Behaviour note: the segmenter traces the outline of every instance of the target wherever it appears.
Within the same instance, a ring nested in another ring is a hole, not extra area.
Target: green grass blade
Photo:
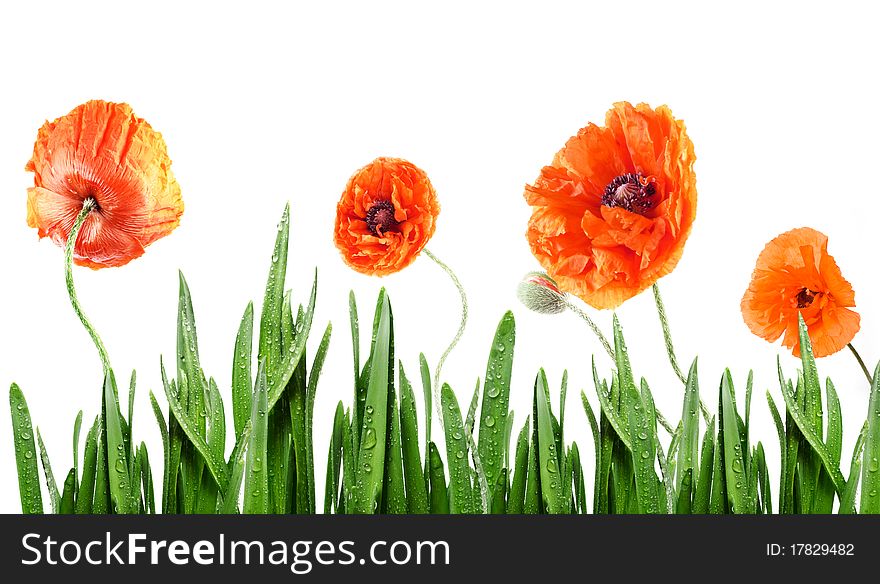
[[[473,494],[467,455],[468,451],[467,442],[464,435],[466,431],[455,394],[447,384],[443,384],[441,391],[441,403],[444,417],[447,457],[449,468],[450,481],[449,504],[450,512],[454,514],[468,514],[472,513]]]
[[[356,299],[353,290],[349,291],[349,315],[353,355],[354,383],[354,393],[355,403],[357,403],[359,397],[358,386],[360,374],[360,346],[359,323]],[[355,426],[358,427],[358,420],[355,418]]]
[[[242,317],[236,337],[233,361],[232,382],[232,401],[234,428],[237,439],[241,434],[242,430],[251,417],[250,406],[252,402],[252,389],[254,385],[251,370],[253,344],[254,310],[253,302],[249,302]]]
[[[749,454],[743,452],[741,438],[733,392],[733,382],[729,370],[725,370],[721,381],[720,392],[721,414],[719,418],[721,431],[723,435],[724,476],[726,481],[726,487],[733,512],[738,514],[755,513],[755,501],[749,498],[749,478],[746,473],[746,465],[743,458]]]
[[[132,483],[127,462],[123,423],[117,404],[115,387],[112,371],[106,375],[104,386],[104,416],[107,440],[106,447],[110,498],[111,498],[114,513],[125,514],[135,511],[129,508],[131,497]]]
[[[690,514],[693,512],[692,501],[692,488],[694,467],[690,467],[682,474],[678,489],[675,511],[676,514]]]
[[[515,321],[513,313],[509,311],[504,314],[496,328],[489,355],[484,382],[477,449],[489,489],[490,501],[494,496],[494,490],[503,466],[503,457],[507,449],[499,447],[509,414],[509,401],[515,338]]]
[[[431,442],[429,446],[430,488],[431,514],[450,514],[450,509],[448,491],[446,481],[443,461],[435,443]]]
[[[396,394],[393,383],[389,383],[388,390],[388,429],[387,427],[383,492],[384,504],[384,512],[391,514],[407,514],[407,506],[402,451],[402,444],[399,409]]]
[[[564,467],[560,462],[560,453],[558,452],[556,436],[551,419],[550,405],[548,395],[549,390],[545,373],[540,370],[535,383],[535,391],[537,431],[538,441],[537,448],[542,498],[547,512],[551,514],[556,514],[568,512],[568,502],[564,500],[564,493],[562,472]]]
[[[426,467],[427,465],[427,453],[429,450],[429,445],[432,441],[431,436],[433,412],[433,401],[431,372],[424,354],[420,353],[419,357],[420,371],[420,375],[422,383],[424,401],[425,423],[425,439]]]
[[[79,472],[80,468],[79,463],[79,446],[82,422],[83,418],[83,412],[81,409],[77,415],[74,425],[72,446],[73,450],[74,489],[74,498],[76,497],[78,490]]]
[[[280,398],[298,367],[305,353],[307,341],[311,328],[314,314],[317,292],[317,270],[314,277],[308,305],[303,314],[303,318],[297,322],[295,340],[284,353],[274,375],[267,378],[269,384],[268,397],[268,406],[270,411]],[[267,369],[267,377],[271,371]]]
[[[833,457],[820,436],[821,430],[816,430],[808,414],[804,413],[795,401],[795,394],[783,388],[783,395],[788,413],[794,421],[798,428],[813,450],[818,456],[831,478],[838,495],[844,491],[846,481],[839,469],[839,465],[834,464]]]
[[[289,205],[287,203],[278,226],[276,240],[273,251],[261,314],[260,323],[258,351],[258,361],[265,361],[267,379],[274,381],[282,367],[282,310],[284,294],[284,287],[288,257],[290,224],[289,217]],[[287,385],[285,379],[281,386]],[[275,402],[270,402],[270,406]]]
[[[529,439],[530,421],[528,417],[518,436],[515,454],[513,479],[510,488],[506,510],[508,514],[519,514],[523,513],[529,456]]]
[[[592,368],[593,372],[594,384],[600,404],[600,408],[603,414],[619,438],[628,449],[632,450],[632,443],[629,431],[628,422],[622,418],[617,409],[611,402],[610,395],[604,391],[605,384],[600,381],[598,375],[595,364],[595,358],[593,358]]]
[[[40,459],[42,463],[45,479],[50,499],[51,511],[54,514],[58,514],[61,500],[57,484],[51,466],[49,457],[38,428],[36,433],[40,454]]]
[[[378,299],[375,325],[374,346],[369,359],[370,363],[363,423],[359,442],[360,448],[356,461],[356,473],[354,513],[371,514],[378,512],[382,494],[386,444],[387,419],[389,389],[393,383],[393,319],[391,306],[387,294],[383,288],[380,292]]]
[[[880,363],[874,371],[868,410],[868,426],[865,441],[862,468],[860,514],[880,514]]]
[[[36,455],[35,443],[30,415],[24,395],[16,384],[11,384],[9,398],[12,422],[13,438],[21,504],[23,514],[43,514],[42,496],[39,481],[39,474]]]
[[[257,372],[257,377],[251,410],[251,433],[246,456],[243,511],[246,514],[267,514],[270,510],[270,499],[269,484],[267,468],[268,418],[268,405],[266,367],[265,363],[261,360]]]
[[[419,440],[414,392],[410,383],[405,374],[403,363],[399,362],[401,435],[403,454],[403,464],[406,488],[407,506],[407,512],[417,514],[424,514],[430,511],[426,481],[424,480],[423,467],[419,450]]]
[[[691,478],[691,483],[698,468],[699,455],[700,403],[697,361],[695,357],[688,374],[682,410],[682,428],[676,458],[676,489],[681,490],[684,477],[688,470],[692,469]]]
[[[67,476],[63,486],[63,491],[60,500],[59,513],[62,514],[67,515],[75,513],[75,493],[77,476],[75,468],[71,468]]]
[[[856,442],[853,452],[849,477],[841,499],[839,514],[852,514],[856,513],[856,501],[861,472],[861,466],[864,446],[868,431],[868,421],[866,420]]]
[[[629,411],[630,434],[633,438],[632,451],[632,459],[639,512],[647,514],[658,514],[662,512],[662,508],[659,493],[660,482],[654,469],[657,456],[656,447],[656,419],[653,414],[653,408],[649,408],[635,388],[625,383],[621,383],[623,398],[627,400]]]
[[[315,400],[317,395],[318,383],[326,357],[332,333],[332,324],[328,323],[312,363],[308,378],[307,393],[305,434],[306,444],[309,510],[313,515],[316,510],[315,495],[316,491],[314,469],[313,425]]]
[[[97,455],[97,441],[96,436],[99,431],[99,419],[96,417],[95,421],[87,433],[86,438],[83,457],[82,473],[79,487],[77,492],[75,504],[75,514],[89,514],[92,510],[92,501],[94,496],[95,486]]]
[[[330,440],[327,462],[327,474],[325,483],[324,514],[340,513],[339,497],[344,438],[346,421],[342,400],[337,405],[334,417],[334,422]]]
[[[710,499],[713,477],[712,478],[715,444],[715,418],[713,417],[710,421],[703,436],[699,471],[692,500],[692,511],[696,514],[707,514],[709,511]]]

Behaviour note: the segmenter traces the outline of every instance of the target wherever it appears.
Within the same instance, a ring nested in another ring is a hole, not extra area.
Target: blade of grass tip
[[[559,514],[567,511],[567,505],[563,500],[562,467],[557,449],[556,437],[552,425],[546,375],[542,369],[538,374],[535,384],[535,398],[537,405],[537,450],[541,489],[541,494],[548,513],[553,514]]]
[[[124,428],[125,436],[127,460],[131,463],[134,457],[133,432],[133,427],[134,405],[136,389],[136,371],[133,369],[130,379],[128,397],[128,418],[124,420],[125,424]]]
[[[580,514],[586,514],[588,511],[586,496],[585,483],[582,464],[580,458],[579,449],[576,442],[571,444],[571,468],[573,480],[574,512]]]
[[[540,462],[538,452],[538,445],[537,424],[534,422],[537,418],[537,399],[534,398],[532,418],[533,422],[530,433],[527,466],[526,484],[522,512],[524,514],[540,514],[544,508],[542,504],[541,495]]]
[[[514,472],[507,503],[507,514],[522,514],[524,506],[526,483],[528,473],[529,451],[529,440],[530,420],[528,416],[518,436],[514,462]]]
[[[880,362],[874,372],[868,410],[868,427],[865,442],[862,468],[860,514],[876,514],[880,513],[880,464]]]
[[[620,415],[610,400],[610,396],[607,392],[603,390],[604,385],[599,379],[595,364],[595,359],[593,359],[593,376],[598,398],[599,398],[601,412],[607,420],[627,449],[632,449],[630,434],[628,424]]]
[[[868,421],[866,420],[858,437],[853,452],[849,477],[847,481],[846,487],[840,501],[839,514],[853,514],[857,512],[856,507],[856,499],[860,480],[862,459],[865,441],[867,437],[868,429]]]
[[[268,431],[268,406],[266,368],[265,362],[261,359],[257,372],[257,378],[251,410],[251,435],[247,450],[245,471],[243,513],[248,514],[265,514],[269,513],[270,496],[268,474],[266,470]]]
[[[76,469],[71,468],[65,480],[60,501],[59,513],[65,515],[74,514],[75,510]]]
[[[388,425],[386,439],[384,483],[382,490],[385,502],[385,512],[391,514],[405,514],[407,510],[402,451],[402,443],[399,412],[396,394],[393,382],[388,384]]]
[[[23,514],[43,514],[42,496],[40,487],[34,437],[30,415],[24,395],[16,384],[12,384],[10,388],[9,400],[10,404],[15,455],[21,504]]]
[[[232,401],[234,428],[237,439],[240,435],[242,430],[251,417],[250,408],[252,397],[253,382],[251,369],[253,344],[254,310],[253,302],[249,302],[240,323],[235,342],[232,377]]]
[[[757,509],[757,513],[771,514],[772,510],[770,485],[766,462],[766,457],[762,443],[759,441],[754,451],[752,469],[755,476],[754,481],[756,492],[755,497],[758,502]]]
[[[432,401],[433,397],[431,383],[431,376],[430,369],[424,354],[420,353],[419,357],[420,373],[424,397],[425,433],[425,476],[426,484],[429,484],[430,479],[429,462],[428,452],[431,441],[431,435],[433,411],[433,406]]]
[[[94,496],[96,472],[97,452],[97,444],[96,437],[99,421],[97,417],[87,433],[84,450],[82,472],[80,484],[76,495],[75,508],[75,514],[91,514],[92,502]]]
[[[96,473],[94,493],[91,512],[94,514],[106,514],[110,512],[110,499],[108,479],[107,446],[106,426],[103,403],[102,398],[102,411],[98,418],[98,428],[96,434],[97,446]]]
[[[315,401],[318,387],[318,383],[326,357],[332,333],[332,324],[328,322],[312,363],[308,381],[306,412],[306,447],[308,476],[309,508],[312,514],[316,513],[315,495],[316,491],[314,469],[313,425]]]
[[[132,483],[129,488],[129,497],[128,508],[130,514],[143,514],[145,511],[142,498],[141,485],[142,466],[143,461],[135,448],[134,460],[129,464],[129,475],[132,479]]]
[[[73,459],[74,481],[74,498],[77,495],[79,486],[78,482],[79,480],[79,447],[80,437],[83,415],[83,411],[80,409],[75,420],[73,434]]]
[[[733,381],[729,370],[725,370],[721,382],[720,392],[721,410],[720,423],[724,438],[724,470],[728,495],[732,506],[732,511],[737,514],[753,513],[755,508],[755,502],[749,499],[748,478],[745,473],[744,453],[742,452],[741,439],[737,422],[737,414],[733,396]]]
[[[490,511],[491,514],[506,514],[506,497],[508,493],[509,484],[508,477],[508,469],[504,467],[499,475],[493,491],[498,495],[493,498]]]
[[[721,396],[721,388],[719,383],[719,396],[717,413],[718,425],[713,453],[712,484],[710,489],[709,514],[726,514],[730,512],[730,508],[726,485],[726,480],[724,456],[725,450],[725,438],[723,428],[723,410]]]
[[[141,460],[141,486],[143,493],[145,503],[144,512],[151,514],[156,514],[155,494],[151,468],[147,448],[145,443],[142,441],[139,447],[138,454]]]
[[[508,310],[502,317],[496,328],[489,354],[484,382],[477,449],[487,484],[491,487],[489,494],[490,500],[494,495],[494,489],[503,466],[502,459],[507,450],[497,447],[501,440],[501,433],[506,431],[507,421],[509,413],[509,401],[516,331],[514,314]]]
[[[352,346],[353,360],[353,367],[354,395],[355,403],[357,403],[359,396],[358,388],[360,377],[360,345],[359,324],[356,298],[353,290],[349,291],[349,316]],[[358,420],[354,419],[355,427],[358,427]]]
[[[127,462],[122,420],[117,406],[115,386],[112,371],[106,375],[104,386],[104,418],[106,426],[107,443],[106,444],[109,491],[114,513],[125,514],[131,512],[129,506],[132,484]]]
[[[450,480],[449,505],[450,513],[457,514],[472,514],[473,510],[471,505],[473,496],[470,478],[470,470],[467,457],[468,447],[464,435],[466,431],[462,420],[458,402],[454,393],[448,384],[443,384],[441,390],[441,403],[444,416],[444,424]]]
[[[297,323],[295,340],[282,357],[280,365],[277,369],[277,373],[272,377],[267,378],[269,383],[268,406],[270,411],[282,395],[304,355],[306,350],[306,345],[313,321],[317,292],[317,269],[315,272],[308,305],[303,314],[303,318]],[[267,368],[267,376],[269,371]]]
[[[327,462],[327,474],[325,482],[324,514],[339,513],[339,499],[344,432],[345,418],[345,413],[342,400],[337,405],[334,417],[334,422],[330,440]]]
[[[699,472],[696,481],[692,502],[692,509],[694,514],[705,514],[709,512],[709,505],[712,482],[713,463],[715,444],[715,418],[712,417],[704,433],[702,442]]]
[[[567,369],[564,369],[562,378],[560,394],[560,413],[558,422],[559,426],[558,439],[558,444],[560,447],[560,454],[561,452],[561,446],[564,445],[564,429],[565,405],[567,400],[568,380],[568,373]]]
[[[446,481],[443,461],[440,455],[438,448],[434,442],[430,442],[428,453],[430,472],[430,508],[432,514],[450,514],[450,509],[448,491]]]
[[[675,511],[676,514],[692,514],[692,498],[693,468],[688,468],[686,472],[682,475],[680,485],[679,485]]]
[[[391,306],[386,292],[382,288],[377,301],[377,313],[374,349],[370,357],[370,368],[359,451],[356,460],[356,471],[354,513],[373,514],[378,511],[381,499],[384,474],[389,390],[393,383],[393,321]]]
[[[405,374],[403,363],[399,361],[401,436],[403,452],[403,462],[408,512],[415,514],[424,514],[429,512],[428,492],[419,450],[419,440],[414,392],[410,383]]]
[[[58,514],[60,506],[60,496],[57,484],[51,466],[49,457],[40,434],[39,428],[37,428],[36,433],[37,440],[40,452],[40,457],[49,496],[52,514]]]
[[[795,397],[792,391],[782,391],[788,413],[791,417],[803,436],[818,456],[831,478],[837,493],[842,493],[846,482],[839,469],[839,465],[835,465],[831,454],[814,427],[811,420],[806,416],[795,402]]]
[[[270,462],[270,494],[274,497],[274,513],[285,513],[289,503],[290,510],[300,514],[310,514],[313,496],[309,488],[307,425],[306,413],[307,407],[307,357],[304,349],[302,356],[279,399],[277,408],[270,407],[268,426],[269,431],[268,454]],[[304,318],[304,310],[299,306],[294,320],[290,290],[284,295],[282,334],[283,354],[287,354],[294,345]],[[283,470],[285,462],[288,466],[288,473]],[[290,435],[290,444],[284,443]]]
[[[289,203],[287,203],[277,227],[277,233],[272,255],[261,314],[258,347],[258,361],[265,361],[267,380],[275,380],[282,366],[282,340],[281,336],[282,310],[285,287],[284,288],[288,259],[290,222],[289,217]],[[281,385],[287,385],[285,379]],[[268,405],[273,405],[272,399]]]

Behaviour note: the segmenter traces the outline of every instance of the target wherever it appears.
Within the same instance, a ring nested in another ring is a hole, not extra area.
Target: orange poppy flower
[[[170,170],[171,162],[161,135],[144,120],[135,116],[129,104],[89,101],[53,122],[46,122],[39,131],[32,158],[25,169],[34,173],[34,186],[28,190],[28,225],[37,229],[40,238],[46,237],[63,247],[85,200],[91,198],[97,204],[83,224],[74,249],[74,263],[95,269],[123,265],[143,254],[145,247],[176,229],[183,211],[180,189]]]
[[[364,274],[383,276],[399,271],[412,263],[434,233],[436,220],[440,210],[435,191],[424,171],[405,160],[393,158],[378,158],[358,171],[350,178],[338,204],[335,226],[335,242],[345,262],[353,269]]]
[[[525,200],[534,208],[526,233],[533,255],[563,291],[576,295],[595,308],[614,308],[642,291],[673,270],[681,255],[695,217],[697,196],[693,167],[695,154],[683,122],[675,119],[667,107],[651,108],[645,104],[617,103],[607,114],[604,128],[591,124],[579,131],[556,155],[551,165],[543,168],[538,179],[525,189]]]
[[[795,356],[801,356],[798,329],[798,312],[802,315],[807,326],[815,357],[831,355],[845,347],[860,329],[860,316],[848,307],[855,307],[854,292],[851,285],[843,276],[833,257],[827,253],[827,236],[811,228],[798,228],[780,235],[767,244],[758,258],[751,282],[742,299],[741,308],[745,322],[754,334],[773,343],[783,335],[783,345],[792,349]]]

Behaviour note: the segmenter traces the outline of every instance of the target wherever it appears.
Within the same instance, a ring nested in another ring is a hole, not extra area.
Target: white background
[[[141,3],[5,3],[0,11],[0,254],[0,382],[21,384],[61,482],[71,464],[71,423],[81,407],[90,421],[98,411],[101,370],[98,357],[67,303],[60,250],[26,226],[26,190],[33,178],[23,171],[39,126],[91,98],[126,101],[165,136],[187,207],[180,227],[125,268],[75,271],[80,297],[106,344],[120,378],[139,372],[135,435],[148,443],[160,486],[161,442],[148,405],[147,389],[160,392],[159,355],[174,355],[178,267],[186,273],[194,298],[203,365],[228,397],[235,331],[249,299],[260,305],[278,218],[287,200],[293,205],[289,285],[303,302],[315,265],[320,274],[314,343],[328,320],[336,326],[316,405],[315,440],[319,493],[333,407],[352,393],[346,294],[353,288],[368,319],[379,287],[386,285],[394,306],[398,355],[415,378],[420,350],[435,364],[455,330],[459,298],[444,274],[424,256],[401,273],[382,279],[360,276],[344,266],[331,240],[336,203],[349,175],[378,155],[403,156],[428,171],[443,207],[430,249],[456,270],[469,292],[471,319],[464,339],[443,373],[465,403],[484,367],[495,326],[506,308],[515,310],[518,329],[512,400],[519,428],[528,410],[536,368],[545,366],[556,388],[565,366],[571,371],[566,436],[579,441],[583,458],[592,461],[592,445],[577,394],[582,387],[596,401],[587,363],[601,348],[575,315],[539,316],[519,306],[513,291],[522,274],[537,267],[523,236],[529,213],[522,191],[571,134],[591,121],[600,124],[614,100],[666,104],[684,121],[697,150],[698,218],[678,268],[661,283],[683,367],[699,353],[703,396],[714,412],[722,367],[731,366],[741,396],[748,368],[755,369],[754,437],[765,441],[774,475],[779,471],[777,439],[762,395],[767,388],[780,400],[774,365],[779,352],[790,376],[798,363],[789,353],[750,334],[738,309],[757,255],[768,240],[789,228],[808,225],[829,234],[831,252],[854,287],[863,328],[853,341],[870,363],[880,360],[880,279],[877,261],[878,169],[877,14],[870,4],[740,3],[437,3],[433,6],[410,3],[193,3],[152,1]],[[650,292],[632,299],[619,310],[637,374],[648,377],[662,412],[677,420],[682,389],[668,366]],[[867,407],[867,385],[850,354],[843,352],[820,361],[820,374],[833,376],[844,406],[846,462]],[[19,506],[8,413],[0,415],[0,512],[18,512]],[[612,313],[590,311],[609,334]],[[611,364],[598,353],[600,368],[607,377]]]

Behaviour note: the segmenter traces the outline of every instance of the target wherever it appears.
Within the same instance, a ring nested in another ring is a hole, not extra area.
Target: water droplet
[[[373,469],[369,463],[364,463],[363,466],[364,471],[369,472]]]
[[[461,432],[457,431],[452,435],[455,440],[459,440],[462,439],[463,436]]]
[[[739,458],[735,459],[734,460],[732,464],[732,468],[735,473],[742,473],[742,462]]]
[[[21,439],[26,441],[31,439],[31,433],[28,431],[23,431],[19,434]]]
[[[645,459],[649,458],[649,453],[646,451],[642,451],[641,454],[641,458],[644,459]]]
[[[460,459],[464,458],[464,451],[459,451],[456,455],[457,458]]]
[[[870,472],[877,472],[880,467],[880,462],[877,457],[872,457],[871,461],[869,463],[868,468]]]
[[[373,414],[374,410],[373,406],[371,405],[367,405],[365,409],[366,413],[370,415]]]
[[[367,427],[365,433],[363,440],[362,448],[368,449],[372,449],[376,446],[377,440],[375,432],[373,428]]]
[[[30,459],[33,457],[33,453],[29,450],[27,451],[25,451],[25,458]]]
[[[488,388],[487,395],[491,398],[496,398],[498,397],[500,393],[500,388],[497,386],[493,385]]]
[[[120,458],[118,458],[116,462],[115,467],[116,472],[121,473],[125,473],[127,469],[126,468],[126,464],[124,459]]]
[[[557,463],[555,459],[556,458],[552,458],[550,459],[549,459],[546,466],[547,466],[547,471],[551,473],[556,473],[557,471]]]
[[[638,438],[642,440],[646,440],[648,436],[646,432],[641,432],[639,433],[638,434]]]
[[[491,416],[487,416],[484,421],[487,427],[491,427],[495,426],[495,421],[494,417]]]

